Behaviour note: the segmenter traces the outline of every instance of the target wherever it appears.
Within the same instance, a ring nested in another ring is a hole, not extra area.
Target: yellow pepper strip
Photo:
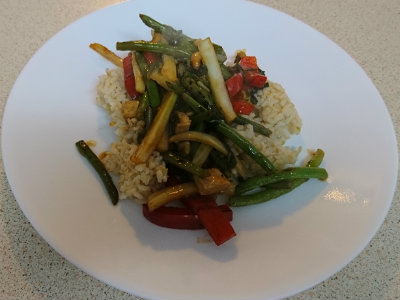
[[[113,63],[117,66],[121,68],[123,67],[123,62],[122,58],[117,55],[113,52],[104,46],[98,43],[92,43],[88,46],[92,49]]]

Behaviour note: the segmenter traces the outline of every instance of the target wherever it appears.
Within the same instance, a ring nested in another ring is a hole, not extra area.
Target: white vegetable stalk
[[[213,46],[209,37],[203,40],[199,40],[197,45],[203,61],[208,70],[208,76],[210,83],[212,92],[214,96],[216,103],[218,107],[222,112],[226,121],[229,123],[235,119],[237,115],[233,109],[228,93],[218,60]]]

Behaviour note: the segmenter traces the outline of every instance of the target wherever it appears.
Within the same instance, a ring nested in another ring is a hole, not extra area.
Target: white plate
[[[365,247],[380,226],[390,206],[397,176],[397,152],[394,131],[386,108],[377,90],[361,68],[340,48],[321,34],[301,22],[267,7],[244,1],[151,1],[137,0],[110,7],[91,14],[71,24],[47,42],[31,59],[20,75],[9,96],[3,121],[2,148],[5,167],[9,182],[21,208],[36,229],[52,247],[77,266],[97,278],[120,289],[147,298],[164,299],[274,299],[294,294],[318,283],[341,269]],[[113,138],[106,115],[94,102],[97,77],[112,65],[88,48],[89,43],[98,42],[112,48],[117,40],[148,39],[150,31],[138,18],[138,13],[145,13],[194,37],[211,37],[231,54],[237,49],[246,48],[248,54],[257,56],[261,67],[266,70],[270,79],[283,84],[305,122],[301,135],[293,141],[307,148],[323,148],[326,153],[325,165],[330,175],[328,182],[310,181],[291,194],[265,204],[235,209],[233,224],[238,234],[237,238],[220,247],[198,241],[208,236],[204,231],[178,231],[160,228],[145,221],[137,204],[125,200],[113,208],[93,172],[78,153],[73,143],[80,139],[93,139],[99,142],[96,151],[103,151]]]

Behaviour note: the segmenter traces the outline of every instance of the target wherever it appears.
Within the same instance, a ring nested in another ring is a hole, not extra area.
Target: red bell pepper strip
[[[251,70],[257,70],[259,69],[257,63],[256,57],[254,56],[244,56],[246,57],[241,58],[239,62],[239,64],[244,71]]]
[[[150,212],[150,211],[147,205],[143,205],[142,210],[144,217],[152,223],[162,227],[177,229],[187,229],[191,230],[198,229],[204,229],[204,227],[200,221],[198,216],[193,210],[189,208],[171,207],[161,207],[155,210]],[[232,211],[228,205],[221,205],[216,207],[221,212],[227,220],[231,221],[233,217]]]
[[[202,225],[204,226],[214,241],[217,246],[222,244],[237,235],[236,234],[230,222],[221,211],[218,207],[214,198],[212,197],[205,197],[200,195],[185,199],[183,202],[196,212]]]
[[[228,91],[229,96],[232,97],[236,95],[242,90],[243,86],[243,76],[241,72],[237,72],[239,73],[236,73],[231,77],[225,81],[226,86]]]
[[[218,246],[224,243],[235,236],[237,236],[233,228],[222,212],[217,208],[209,208],[207,209],[202,209],[198,211],[199,220],[205,227],[217,246]]]
[[[267,78],[264,74],[263,76],[259,71],[247,71],[245,74],[245,82],[252,87],[261,88],[264,86],[267,80]]]
[[[239,64],[244,72],[244,82],[250,86],[252,87],[261,88],[266,84],[267,78],[265,75],[261,74],[261,72],[257,64],[257,61],[255,56],[244,56],[239,62]]]
[[[141,95],[136,91],[135,84],[135,79],[132,66],[132,53],[129,53],[128,56],[123,59],[124,80],[125,87],[128,94],[131,98],[132,99],[136,99]]]
[[[219,205],[217,205],[215,196],[211,195],[201,195],[197,194],[190,197],[185,198],[180,201],[195,212],[199,211],[200,209],[209,208],[215,208]]]
[[[233,109],[236,113],[244,115],[249,115],[254,109],[254,105],[251,103],[245,100],[239,98],[237,99],[232,99],[231,101]]]
[[[150,65],[154,63],[159,61],[160,59],[159,55],[153,52],[145,51],[144,50],[143,55],[145,59],[147,64]]]

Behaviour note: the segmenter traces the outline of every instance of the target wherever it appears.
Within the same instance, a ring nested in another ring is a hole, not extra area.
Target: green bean
[[[306,166],[309,167],[319,167],[323,160],[325,154],[323,150],[321,149],[317,149],[312,155],[311,159],[307,162]]]
[[[256,204],[268,201],[276,198],[287,193],[288,193],[307,181],[308,181],[308,178],[299,178],[290,180],[291,185],[290,188],[266,189],[256,193],[248,195],[236,195],[230,198],[229,203],[232,206],[243,206]],[[308,167],[319,167],[323,159],[324,155],[324,151],[318,148],[314,153],[312,159],[305,165]]]
[[[288,169],[268,175],[264,176],[260,176],[252,177],[236,186],[235,193],[239,195],[253,190],[260,187],[281,181],[294,179],[301,178],[316,178],[321,180],[325,180],[328,175],[325,169],[321,168],[313,167],[299,167]]]
[[[151,42],[143,41],[126,41],[122,42],[116,42],[116,50],[127,51],[125,50],[146,51],[153,52],[165,54],[175,57],[176,59],[180,59],[187,60],[191,58],[191,52],[181,47],[172,46],[167,44],[163,44]]]
[[[209,87],[206,84],[205,85],[203,81],[199,80],[197,81],[196,82],[197,86],[199,87],[202,92],[208,96],[211,95],[211,91]]]
[[[240,125],[250,124],[253,126],[253,130],[256,132],[268,137],[270,136],[272,132],[269,129],[258,123],[242,116],[238,115],[236,119],[233,122]]]
[[[167,86],[172,90],[181,96],[185,103],[195,112],[203,112],[208,110],[195,99],[190,95],[187,92],[183,86],[177,83],[167,82]]]
[[[204,169],[188,160],[182,157],[175,153],[169,151],[162,154],[163,158],[166,162],[176,166],[194,175],[196,175],[200,177],[205,177],[209,174],[208,170]]]
[[[193,111],[198,112],[206,111],[207,109],[199,103],[193,98],[188,94],[186,93],[182,93],[182,99],[190,106]]]
[[[95,170],[99,176],[104,185],[113,205],[117,205],[119,198],[119,194],[117,189],[113,182],[112,178],[101,161],[97,156],[83,140],[76,142],[75,144],[80,154],[86,158],[91,165]]]
[[[208,107],[209,108],[214,108],[215,106],[214,102],[212,99],[211,93],[204,88],[199,86],[196,82],[196,80],[191,77],[187,76],[186,76],[181,79],[181,82],[183,86],[188,92],[190,94],[198,101],[204,102]]]
[[[150,105],[150,101],[149,96],[147,92],[147,90],[142,96],[139,103],[138,109],[138,113],[141,117],[146,111],[148,106],[149,107]]]
[[[150,106],[153,108],[156,108],[160,105],[161,101],[158,89],[158,87],[155,81],[154,81],[150,79],[146,80],[146,87],[148,94]]]
[[[147,106],[147,107],[144,112],[145,128],[146,133],[149,129],[153,120],[153,110],[151,106]]]
[[[180,82],[171,82],[167,81],[166,83],[169,89],[174,91],[175,93],[180,94],[180,95],[186,91],[184,87],[183,86],[178,83]]]
[[[253,145],[246,139],[238,133],[238,132],[223,121],[215,121],[217,131],[224,135],[224,136],[230,140],[235,144],[248,155],[267,172],[270,173],[275,170],[275,167],[269,159],[263,154]]]
[[[272,190],[267,189],[253,194],[247,195],[236,195],[230,198],[229,205],[234,206],[234,207],[252,205],[269,201],[287,193],[291,191],[303,183],[306,179],[297,179],[292,181],[292,184],[290,188],[278,189],[270,189]]]

